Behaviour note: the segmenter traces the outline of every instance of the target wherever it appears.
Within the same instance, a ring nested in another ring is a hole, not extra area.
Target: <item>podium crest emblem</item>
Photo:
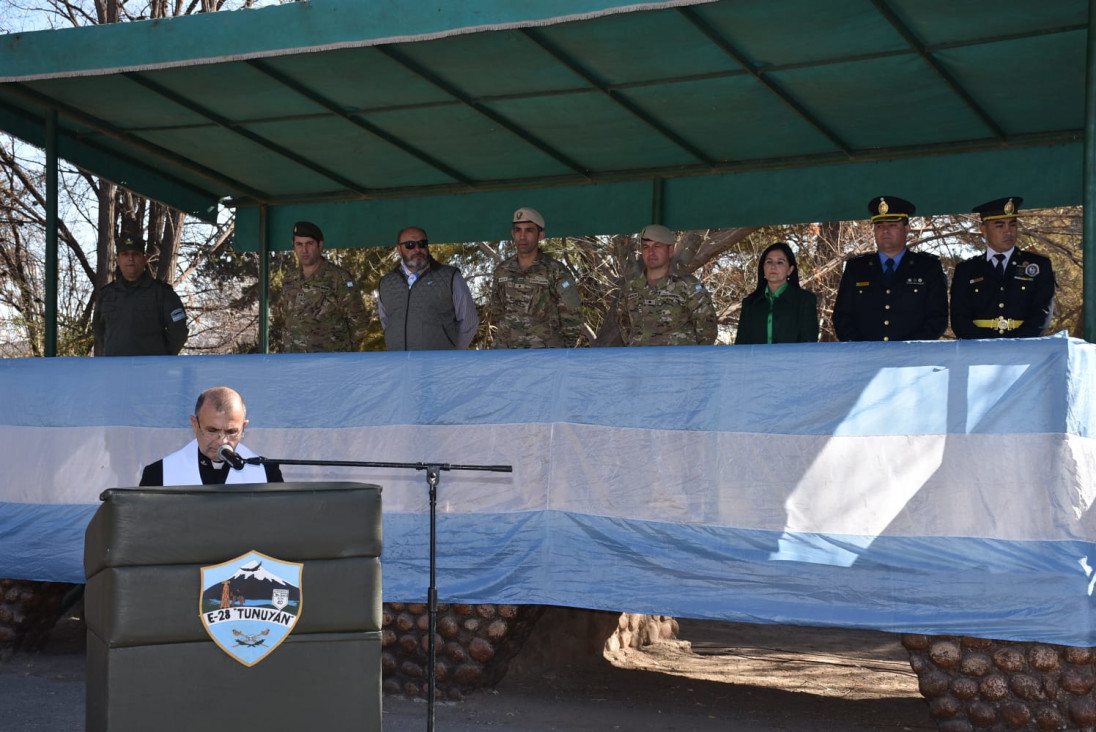
[[[303,564],[276,559],[256,551],[251,551],[226,562],[201,568],[201,588],[199,604],[199,615],[204,628],[211,638],[222,650],[241,664],[250,667],[264,659],[288,637],[300,616],[302,604],[302,582]]]

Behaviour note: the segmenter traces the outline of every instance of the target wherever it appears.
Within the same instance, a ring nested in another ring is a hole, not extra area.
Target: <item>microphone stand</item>
[[[441,463],[409,463],[387,462],[272,459],[260,456],[247,458],[241,457],[243,464],[260,465],[270,464],[285,465],[409,469],[425,471],[429,494],[429,567],[428,612],[429,629],[428,648],[428,697],[427,732],[433,732],[435,727],[436,661],[437,586],[436,581],[436,520],[437,488],[440,481],[440,472],[458,470],[500,472],[512,472],[512,465],[468,465]]]

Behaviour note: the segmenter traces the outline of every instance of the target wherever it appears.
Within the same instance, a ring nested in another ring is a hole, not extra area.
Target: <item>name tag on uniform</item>
[[[663,293],[657,297],[645,298],[640,301],[642,305],[654,307],[670,304],[675,304],[680,305],[685,303],[686,299],[680,295],[667,293]]]
[[[978,278],[971,279],[968,284],[975,284],[983,281],[985,277],[976,277]]]
[[[862,282],[857,282],[856,285],[858,287],[863,287],[871,285],[870,281],[864,281]]]

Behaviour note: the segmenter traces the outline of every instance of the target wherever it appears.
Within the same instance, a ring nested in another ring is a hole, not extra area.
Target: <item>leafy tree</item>
[[[62,164],[59,173],[59,222],[58,355],[88,355],[94,349],[91,327],[96,291],[116,277],[114,243],[117,235],[134,235],[146,239],[152,275],[175,285],[189,312],[192,334],[184,352],[217,352],[234,349],[241,336],[234,329],[240,320],[226,315],[220,291],[197,276],[208,258],[223,255],[232,232],[232,221],[215,228],[188,221],[183,213],[140,196],[82,170]],[[0,332],[4,355],[44,355],[44,228],[45,222],[44,161],[40,153],[13,138],[2,138],[0,146],[0,263]],[[111,23],[251,7],[262,3],[255,0],[212,0],[129,2],[122,0],[50,0],[25,6],[11,0],[0,0],[3,32]],[[246,282],[249,268],[240,260],[239,279]],[[251,325],[258,323],[256,307]],[[226,266],[237,261],[229,256]]]

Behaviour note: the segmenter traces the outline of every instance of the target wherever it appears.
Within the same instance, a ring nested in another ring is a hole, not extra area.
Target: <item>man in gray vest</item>
[[[424,229],[409,226],[399,232],[396,249],[400,264],[381,279],[378,289],[378,310],[385,337],[386,349],[390,351],[409,350],[440,350],[467,349],[475,336],[479,321],[472,295],[460,272],[454,267],[437,262],[428,252],[429,241]]]

